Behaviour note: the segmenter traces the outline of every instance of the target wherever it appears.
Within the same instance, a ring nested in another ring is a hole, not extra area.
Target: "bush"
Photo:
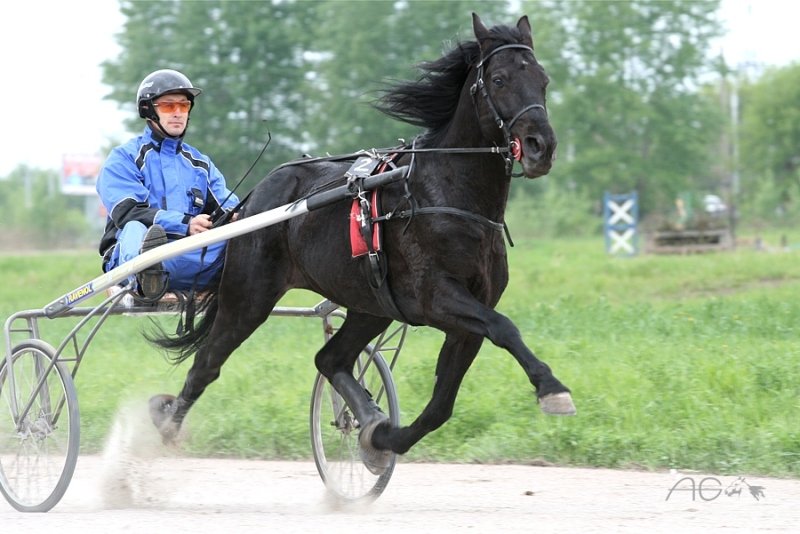
[[[0,208],[5,215],[7,222],[3,226],[8,229],[0,237],[0,249],[15,250],[91,247],[99,241],[99,229],[92,227],[85,212],[86,197],[63,195],[58,189],[58,174],[54,171],[31,170],[25,167],[21,167],[8,176],[4,188],[4,194],[0,199]]]
[[[575,191],[566,190],[554,184],[547,178],[541,178],[532,184],[515,184],[512,199],[509,203],[506,215],[506,220],[513,238],[548,238],[569,236],[576,237],[583,237],[600,234],[603,222],[598,205],[599,201],[592,201],[583,197]]]

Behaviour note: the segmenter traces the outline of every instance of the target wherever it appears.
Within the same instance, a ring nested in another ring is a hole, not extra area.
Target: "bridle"
[[[498,127],[502,130],[508,150],[505,151],[506,173],[510,176],[514,161],[521,159],[521,148],[518,142],[511,137],[511,129],[519,118],[526,113],[534,109],[540,109],[546,114],[546,108],[541,104],[532,104],[525,107],[517,113],[507,122],[501,117],[493,100],[486,87],[484,80],[484,66],[492,56],[503,50],[514,49],[528,50],[533,54],[533,49],[527,45],[519,44],[510,44],[497,47],[479,61],[477,65],[477,76],[476,81],[470,89],[476,113],[479,117],[476,95],[480,94],[486,102]]]

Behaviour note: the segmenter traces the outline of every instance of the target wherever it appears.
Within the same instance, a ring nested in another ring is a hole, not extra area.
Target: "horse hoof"
[[[569,392],[562,392],[560,393],[550,394],[539,398],[540,409],[546,414],[551,415],[576,415],[576,408]]]
[[[372,444],[372,437],[375,430],[380,424],[388,421],[388,418],[384,417],[376,420],[360,430],[359,437],[359,454],[361,459],[365,466],[373,475],[380,476],[384,474],[391,464],[393,453],[389,450],[382,450],[375,448]]]
[[[175,410],[175,405],[176,397],[165,394],[152,396],[149,401],[149,411],[151,420],[161,435],[163,444],[169,444],[174,442],[180,429],[179,425],[172,420],[172,416]]]

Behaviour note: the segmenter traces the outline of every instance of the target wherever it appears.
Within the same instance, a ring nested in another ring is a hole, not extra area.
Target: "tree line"
[[[472,40],[470,12],[475,11],[489,24],[513,24],[524,13],[532,20],[535,53],[551,79],[548,96],[549,113],[559,139],[558,159],[551,174],[534,185],[517,181],[512,192],[515,200],[525,200],[529,217],[558,233],[597,232],[602,194],[638,190],[643,215],[667,214],[679,196],[716,193],[737,206],[742,221],[785,225],[800,220],[799,122],[800,66],[794,65],[748,77],[708,53],[712,40],[723,33],[718,17],[719,1],[646,0],[498,1],[277,1],[208,0],[203,2],[120,0],[125,23],[117,38],[123,53],[103,63],[103,81],[112,89],[107,97],[131,113],[126,125],[133,136],[144,127],[135,110],[133,94],[144,75],[158,68],[176,68],[205,90],[193,114],[188,141],[209,154],[233,185],[249,170],[270,134],[271,144],[239,191],[249,190],[274,166],[305,154],[346,153],[361,149],[392,146],[417,134],[414,128],[384,116],[369,105],[389,82],[418,76],[415,64],[436,59],[460,41]]]

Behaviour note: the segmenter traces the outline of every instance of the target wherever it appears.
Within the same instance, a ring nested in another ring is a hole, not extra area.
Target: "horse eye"
[[[504,86],[504,82],[501,78],[497,77],[495,77],[492,79],[492,83],[497,87],[502,87]]]

